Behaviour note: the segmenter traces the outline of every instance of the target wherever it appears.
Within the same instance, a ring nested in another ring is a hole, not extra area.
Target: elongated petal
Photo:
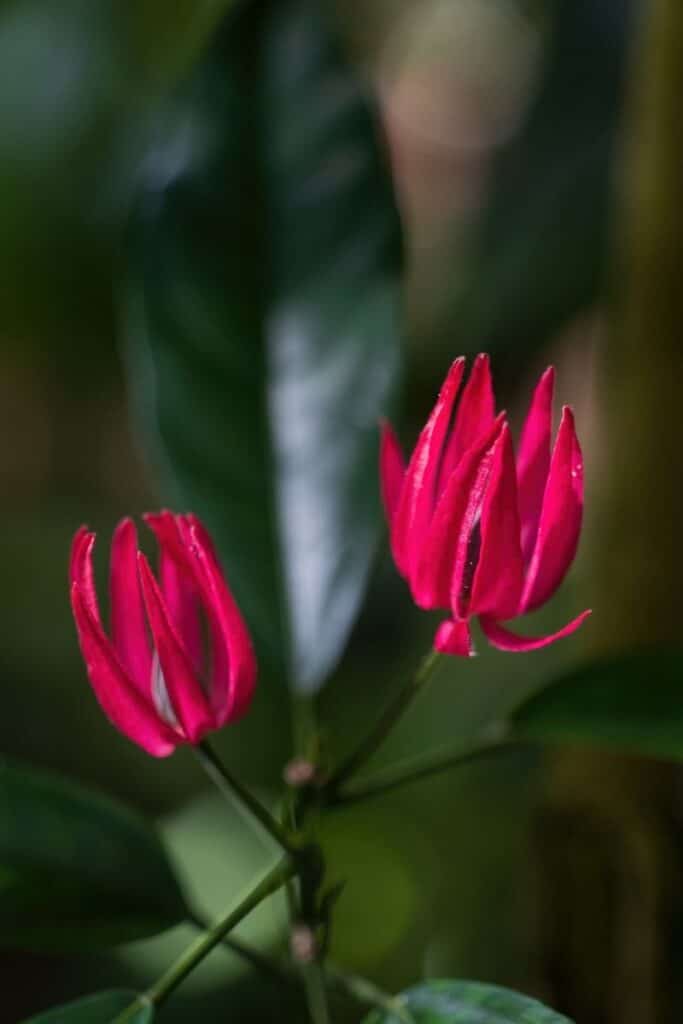
[[[97,599],[92,562],[92,554],[96,539],[94,533],[88,531],[87,527],[83,526],[76,533],[72,542],[69,570],[69,579],[71,584],[77,583],[82,597],[85,601],[91,614],[102,628],[101,618]]]
[[[528,571],[519,612],[532,610],[544,604],[561,584],[576,554],[581,527],[583,507],[583,460],[575,429],[573,413],[569,407],[564,407],[544,496],[538,534]]]
[[[422,608],[447,608],[451,602],[451,587],[458,550],[465,552],[477,507],[477,494],[481,498],[490,469],[495,441],[503,425],[502,413],[487,434],[464,455],[451,475],[434,513],[411,584],[414,601]]]
[[[561,639],[574,633],[591,613],[590,609],[586,610],[558,631],[552,634],[542,637],[524,637],[514,633],[487,616],[480,616],[480,622],[481,628],[491,645],[503,651],[523,653],[533,651],[548,646]]]
[[[435,649],[441,653],[457,656],[468,657],[474,654],[469,626],[467,622],[447,620],[438,627],[434,642]]]
[[[172,753],[180,738],[159,718],[150,700],[145,700],[122,667],[113,648],[90,610],[87,599],[78,584],[74,583],[71,589],[71,601],[81,649],[90,681],[96,696],[105,714],[117,729],[153,756],[164,757]]]
[[[110,573],[111,631],[113,645],[122,664],[138,688],[148,696],[152,665],[152,654],[148,638],[144,605],[137,571],[137,534],[133,521],[127,518],[118,524],[112,539]]]
[[[522,540],[522,548],[525,564],[529,564],[537,536],[544,494],[550,466],[550,459],[554,381],[554,368],[550,367],[545,371],[536,387],[522,431],[517,461],[517,469]]]
[[[147,514],[142,518],[154,533],[159,547],[159,578],[162,592],[170,617],[196,672],[201,674],[204,658],[199,596],[192,559],[182,538],[176,516],[165,510],[158,514]]]
[[[383,420],[381,424],[380,459],[380,477],[382,498],[387,519],[390,529],[394,521],[399,503],[406,470],[403,455],[396,435],[389,421]]]
[[[490,428],[495,418],[495,402],[492,385],[489,356],[480,353],[476,358],[459,402],[453,428],[443,456],[440,479],[439,492],[443,491],[450,475],[465,452],[473,446]]]
[[[496,443],[492,468],[482,507],[480,526],[480,551],[473,578],[469,609],[471,614],[487,613],[497,618],[510,618],[516,615],[524,580],[521,548],[515,460],[509,426],[505,424]]]
[[[144,555],[138,554],[138,561],[141,584],[154,644],[173,713],[179,722],[183,733],[190,743],[197,743],[210,730],[216,728],[216,723],[207,699],[187,654],[170,620],[161,592]]]
[[[181,527],[186,530],[201,574],[205,604],[212,636],[213,666],[210,688],[210,699],[219,725],[236,720],[248,709],[253,696],[257,675],[257,664],[249,632],[221,569],[210,536],[196,516],[181,517]]]
[[[397,567],[404,576],[410,576],[418,558],[436,501],[436,487],[443,447],[446,437],[457,392],[461,381],[464,367],[464,359],[459,358],[452,365],[427,423],[421,433],[408,466],[394,523],[392,547]]]

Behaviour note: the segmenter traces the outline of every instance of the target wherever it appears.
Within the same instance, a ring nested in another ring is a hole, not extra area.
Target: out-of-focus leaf
[[[501,987],[470,981],[436,980],[416,985],[399,996],[400,1001],[418,1024],[572,1024],[569,1020],[544,1006],[537,1001]],[[397,1014],[375,1011],[365,1018],[364,1024],[402,1024]]]
[[[240,5],[162,126],[132,236],[134,261],[128,301],[133,375],[139,404],[177,503],[203,515],[214,533],[237,597],[255,634],[261,656],[287,673],[295,690],[312,692],[322,683],[339,656],[362,595],[378,525],[377,417],[391,399],[399,364],[397,325],[399,251],[398,222],[371,106],[341,51],[321,5],[308,0],[260,0]]]
[[[631,3],[587,0],[559,0],[554,9],[551,37],[538,92],[520,132],[498,159],[490,197],[473,229],[472,239],[451,317],[459,332],[459,347],[494,352],[516,363],[521,351],[529,355],[573,317],[597,299],[602,281],[607,247],[615,139],[622,96]]]
[[[521,737],[545,742],[587,744],[657,757],[683,759],[683,654],[652,651],[590,663],[573,671],[522,704],[512,716],[514,733]]]
[[[120,990],[113,990],[91,995],[62,1006],[53,1008],[24,1022],[24,1024],[110,1024],[137,999],[136,993]],[[153,1019],[153,1007],[147,1006],[139,1010],[129,1021],[129,1024],[149,1024]]]
[[[162,931],[186,918],[183,896],[159,839],[136,815],[117,803],[63,780],[4,759],[0,761],[0,946],[48,950],[89,949],[126,942]]]

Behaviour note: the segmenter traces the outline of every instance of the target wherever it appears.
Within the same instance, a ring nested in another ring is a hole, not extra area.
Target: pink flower
[[[159,583],[155,578],[145,556],[138,550],[136,528],[129,518],[120,522],[113,536],[110,567],[111,641],[104,632],[95,590],[92,562],[95,535],[82,526],[73,540],[70,567],[71,601],[82,652],[93,689],[102,708],[115,727],[153,756],[166,757],[181,743],[197,744],[205,734],[239,718],[247,710],[253,695],[257,669],[249,633],[222,574],[211,539],[194,515],[174,515],[166,511],[143,517],[156,536],[159,549]]]
[[[505,651],[528,651],[543,647],[575,631],[590,612],[586,611],[553,635],[535,638],[520,637],[499,623],[540,607],[556,592],[575,556],[580,533],[583,504],[583,464],[571,409],[565,406],[551,456],[551,430],[554,371],[548,368],[537,385],[523,429],[517,459],[504,412],[496,417],[488,357],[480,354],[475,362],[456,409],[456,400],[464,372],[464,358],[455,360],[407,467],[391,425],[383,424],[380,460],[383,499],[390,528],[391,548],[397,567],[409,583],[414,601],[424,609],[450,608],[452,617],[439,626],[434,647],[445,653],[465,655],[473,654],[469,621],[475,615],[491,644]]]

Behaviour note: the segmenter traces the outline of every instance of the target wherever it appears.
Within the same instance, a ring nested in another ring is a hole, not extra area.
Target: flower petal
[[[111,628],[113,646],[121,662],[135,684],[145,695],[149,695],[149,683],[152,666],[152,654],[149,643],[144,606],[137,569],[137,531],[131,519],[126,518],[119,523],[112,538],[110,571]]]
[[[550,645],[558,640],[570,635],[578,629],[587,617],[591,614],[591,610],[586,610],[558,631],[552,634],[542,637],[524,637],[514,633],[502,626],[490,617],[481,616],[479,621],[483,632],[491,644],[502,651],[523,653],[533,651]]]
[[[569,407],[564,407],[544,495],[538,535],[529,566],[519,613],[535,609],[545,603],[560,585],[576,554],[581,527],[583,507],[583,464],[581,451],[575,429],[573,413]]]
[[[434,642],[435,649],[441,653],[450,655],[468,657],[474,655],[474,651],[468,622],[447,620],[438,627]]]
[[[164,757],[173,752],[180,739],[157,715],[150,700],[146,701],[120,664],[114,650],[92,612],[87,598],[78,583],[73,583],[71,589],[71,601],[81,649],[90,681],[96,696],[105,714],[117,729],[153,756]]]
[[[162,593],[172,621],[196,672],[201,673],[204,661],[204,649],[199,597],[193,561],[182,537],[178,523],[179,518],[166,510],[156,514],[147,513],[142,518],[154,533],[159,547],[159,577]]]
[[[391,528],[396,515],[406,470],[405,463],[399,442],[389,421],[383,420],[381,424],[380,459],[380,475],[382,498],[388,523]]]
[[[521,548],[515,460],[509,425],[505,424],[496,443],[492,468],[482,507],[480,526],[480,548],[472,582],[469,611],[472,615],[486,613],[497,618],[512,618],[517,612],[524,579]]]
[[[465,452],[474,444],[490,429],[495,417],[495,401],[493,392],[489,357],[482,353],[476,357],[468,380],[464,387],[458,406],[453,428],[443,457],[440,477],[439,492],[443,491],[452,472]]]
[[[461,356],[452,364],[433,410],[418,439],[407,469],[400,499],[396,512],[392,537],[392,548],[397,566],[404,576],[410,576],[417,561],[436,501],[436,486],[441,460],[442,452],[459,386],[463,375],[464,360]]]
[[[517,461],[517,468],[522,544],[525,565],[529,563],[535,544],[550,464],[553,395],[554,389],[554,367],[549,367],[542,376],[536,387],[522,431]]]
[[[181,530],[190,543],[192,553],[198,565],[204,601],[212,637],[213,666],[210,689],[210,698],[219,726],[236,719],[246,712],[252,700],[257,676],[257,664],[249,632],[220,567],[210,535],[195,515],[180,517]]]
[[[465,553],[472,522],[478,513],[477,494],[480,499],[491,467],[494,445],[502,427],[504,414],[500,414],[487,434],[464,455],[451,475],[434,513],[411,584],[414,601],[422,608],[447,608],[451,601],[451,587],[459,545]]]
[[[171,708],[185,736],[190,743],[195,744],[209,731],[216,728],[215,718],[187,654],[170,620],[163,597],[145,556],[139,553],[138,561],[141,584],[154,644],[157,653],[164,684],[167,690]]]
[[[89,531],[87,527],[83,526],[76,532],[72,542],[69,569],[69,579],[71,584],[77,583],[82,597],[85,601],[90,612],[101,628],[102,626],[95,586],[92,562],[92,553],[96,539],[95,534]]]

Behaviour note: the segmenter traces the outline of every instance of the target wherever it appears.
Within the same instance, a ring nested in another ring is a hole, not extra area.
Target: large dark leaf
[[[258,0],[240,5],[171,112],[149,165],[150,173],[133,236],[134,269],[128,301],[134,385],[174,501],[204,516],[217,539],[233,587],[257,639],[259,653],[276,666],[285,666],[295,689],[315,691],[338,658],[362,595],[378,524],[376,471],[378,414],[387,406],[397,378],[398,222],[371,107],[319,4],[309,0]]]
[[[408,990],[399,997],[402,1004],[409,1012],[417,1024],[571,1024],[566,1017],[560,1016],[537,1001],[497,986],[467,981],[438,980],[422,983]],[[391,1013],[375,1011],[365,1019],[364,1024],[401,1024],[399,1017]]]
[[[136,993],[119,990],[113,990],[87,996],[74,1002],[58,1007],[53,1008],[24,1022],[24,1024],[110,1024],[136,1000]],[[150,1024],[153,1018],[153,1008],[145,1007],[129,1018],[129,1024]]]
[[[521,351],[532,352],[573,317],[596,301],[603,281],[607,249],[615,141],[621,105],[631,3],[617,0],[560,0],[549,8],[555,13],[540,87],[519,135],[500,155],[489,200],[474,230],[471,252],[453,313],[462,347],[506,354],[516,362]]]
[[[517,709],[512,719],[515,733],[521,737],[545,742],[586,744],[664,758],[683,759],[683,654],[652,651],[591,663],[577,669],[531,698]]]
[[[0,946],[48,950],[83,949],[106,946],[155,934],[186,918],[183,898],[159,839],[137,816],[113,801],[65,781],[3,759],[0,763]]]

